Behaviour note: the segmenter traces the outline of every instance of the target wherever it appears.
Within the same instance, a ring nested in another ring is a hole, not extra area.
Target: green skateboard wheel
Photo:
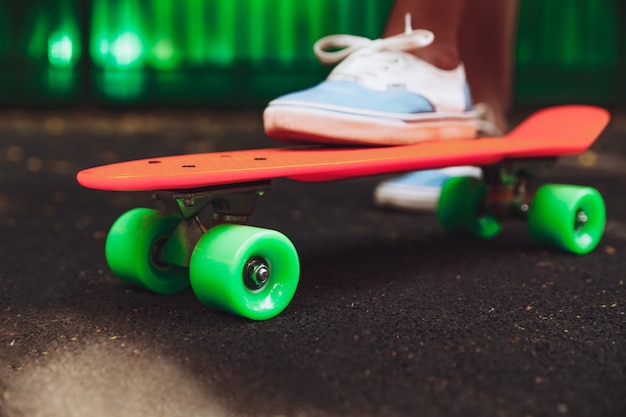
[[[586,254],[593,250],[599,242],[603,233],[606,220],[605,205],[600,193],[593,188],[568,185],[547,184],[539,188],[533,199],[528,216],[528,225],[531,236],[535,242],[542,245],[579,254]]]
[[[201,238],[193,252],[190,263],[190,275],[192,288],[199,300],[208,306],[256,320],[264,320],[274,317],[284,310],[293,298],[299,281],[300,266],[296,249],[287,237],[276,231],[241,225],[223,224],[211,229]]]
[[[160,294],[170,294],[181,291],[189,286],[189,277],[187,268],[166,264],[160,260],[160,251],[168,237],[172,234],[180,222],[178,218],[153,210],[144,208],[139,208],[128,211],[118,218],[111,228],[108,234],[105,247],[106,258],[109,266],[113,273],[122,280],[131,284],[142,287]]]
[[[486,186],[483,181],[474,177],[454,177],[447,180],[442,188],[437,208],[437,216],[440,223],[445,230],[454,233],[467,234],[485,239],[493,238],[500,232],[501,226],[494,216],[483,213],[487,190]]]

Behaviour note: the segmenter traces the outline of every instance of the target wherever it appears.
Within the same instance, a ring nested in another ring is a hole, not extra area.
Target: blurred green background
[[[309,86],[323,78],[329,69],[317,64],[311,46],[319,37],[334,33],[349,33],[377,38],[393,1],[389,0],[0,0],[0,106],[98,105],[194,105],[257,106],[282,93]],[[610,105],[626,104],[625,70],[626,66],[626,7],[621,0],[522,0],[516,54],[516,105],[542,105],[566,102],[583,102]]]

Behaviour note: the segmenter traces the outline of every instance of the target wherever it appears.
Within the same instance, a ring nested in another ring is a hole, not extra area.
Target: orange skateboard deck
[[[300,276],[299,256],[292,242],[280,232],[249,226],[248,221],[257,199],[269,188],[272,178],[289,178],[302,181],[326,181],[403,171],[459,165],[479,165],[485,172],[484,180],[473,178],[452,178],[443,185],[437,208],[438,221],[446,231],[470,234],[482,238],[493,238],[500,230],[499,218],[510,217],[526,219],[531,237],[539,244],[579,254],[588,253],[596,247],[604,231],[605,209],[601,195],[593,188],[548,183],[535,190],[531,183],[530,162],[583,152],[591,146],[607,124],[609,117],[605,110],[588,106],[564,106],[537,112],[504,137],[426,142],[411,146],[368,148],[336,148],[304,146],[164,157],[125,162],[82,170],[76,177],[83,186],[96,189],[122,191],[148,191],[164,204],[164,211],[142,208],[130,210],[118,218],[107,235],[105,251],[108,265],[114,274],[124,281],[163,294],[175,293],[190,286],[200,301],[208,306],[256,320],[268,319],[282,312],[293,298]],[[212,210],[212,224],[205,225],[199,214],[206,209]]]
[[[609,116],[606,110],[589,106],[563,106],[545,109],[533,114],[504,137],[426,142],[407,146],[365,148],[361,147],[345,148],[310,146],[302,146],[174,156],[123,162],[84,170],[78,173],[78,182],[85,187],[103,190],[120,191],[142,191],[172,189],[187,189],[281,178],[289,178],[302,181],[325,181],[396,172],[460,165],[486,166],[507,159],[554,157],[581,153],[590,147],[608,123]]]

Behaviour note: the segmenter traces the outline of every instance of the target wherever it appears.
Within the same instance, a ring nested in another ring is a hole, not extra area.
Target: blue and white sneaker
[[[429,31],[411,29],[409,15],[405,33],[387,38],[374,40],[350,35],[331,35],[317,41],[313,49],[321,63],[328,64],[339,63],[325,81],[309,89],[285,95],[270,102],[264,112],[264,125],[267,135],[278,140],[317,142],[338,144],[403,145],[429,140],[476,137],[476,118],[472,108],[471,99],[463,64],[452,70],[442,70],[406,52],[431,44],[435,36]]]
[[[459,166],[440,169],[417,171],[380,183],[374,191],[374,199],[376,204],[382,207],[393,208],[414,211],[435,211],[443,184],[451,177],[468,176],[482,178],[482,172],[480,168],[472,166]]]

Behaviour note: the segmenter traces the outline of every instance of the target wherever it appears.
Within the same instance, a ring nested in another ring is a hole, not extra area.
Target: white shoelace
[[[341,61],[357,51],[366,49],[372,51],[390,51],[394,52],[411,50],[424,47],[432,43],[434,39],[434,34],[430,31],[421,29],[413,30],[411,26],[411,17],[408,13],[405,17],[405,32],[402,34],[382,39],[371,40],[365,37],[344,34],[332,35],[327,36],[320,39],[314,44],[314,52],[319,61],[323,64],[334,64]]]

